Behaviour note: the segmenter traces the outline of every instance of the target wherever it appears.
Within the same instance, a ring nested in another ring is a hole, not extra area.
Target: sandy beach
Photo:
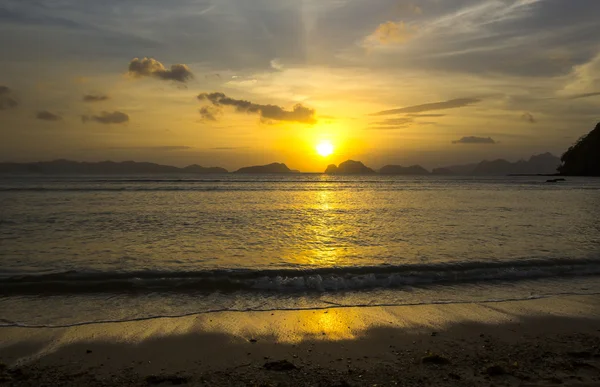
[[[316,310],[254,312],[225,312],[117,323],[97,323],[70,327],[42,328],[5,327],[0,329],[1,381],[7,385],[241,385],[324,385],[328,386],[419,385],[600,385],[600,302],[596,296],[566,296],[545,299],[474,304],[448,304],[388,307],[336,308]]]

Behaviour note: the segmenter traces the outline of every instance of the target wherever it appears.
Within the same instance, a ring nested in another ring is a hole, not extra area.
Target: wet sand
[[[478,304],[450,304],[386,307],[340,308],[318,310],[257,312],[225,312],[117,323],[102,323],[60,328],[0,328],[0,383],[8,385],[88,385],[187,385],[292,386],[455,385],[474,386],[497,385],[522,386],[559,385],[600,386],[600,299],[596,296],[565,296],[545,299]]]

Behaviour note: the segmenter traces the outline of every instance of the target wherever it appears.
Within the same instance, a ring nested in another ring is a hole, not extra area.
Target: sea
[[[57,176],[0,176],[0,326],[69,326],[110,321],[124,321],[230,311],[271,311],[360,306],[492,302],[551,297],[570,294],[600,294],[600,179],[568,177],[565,182],[547,183],[547,177],[363,176],[332,176],[317,174],[269,175]]]

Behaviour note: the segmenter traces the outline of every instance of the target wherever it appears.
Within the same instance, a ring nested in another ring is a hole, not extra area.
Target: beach
[[[311,385],[341,386],[422,385],[572,385],[585,386],[600,385],[600,302],[596,295],[551,297],[542,299],[498,302],[379,307],[356,307],[287,311],[231,312],[206,313],[174,318],[155,318],[128,322],[83,324],[68,327],[44,328],[0,327],[0,360],[4,364],[1,379],[5,385],[241,385]]]

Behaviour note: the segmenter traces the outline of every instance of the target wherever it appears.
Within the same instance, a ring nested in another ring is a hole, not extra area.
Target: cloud
[[[430,103],[419,105],[411,106],[403,108],[387,110],[378,112],[370,115],[374,116],[378,116],[398,114],[409,113],[419,113],[429,111],[441,110],[458,108],[468,106],[479,102],[482,100],[475,98],[461,98],[440,102]]]
[[[92,121],[103,124],[118,124],[125,123],[129,121],[129,116],[125,113],[117,111],[111,112],[104,111],[97,115],[86,115],[82,116],[82,120],[84,123],[88,121]]]
[[[276,59],[271,60],[270,63],[271,68],[278,71],[282,71],[284,68],[283,64],[281,63],[279,59],[276,58]]]
[[[132,147],[113,147],[103,148],[101,149],[118,150],[149,150],[163,152],[178,151],[194,149],[193,147],[187,146],[134,146]]]
[[[587,98],[598,96],[600,96],[600,92],[592,92],[588,93],[585,93],[572,95],[567,97],[565,97],[565,99],[572,100],[578,99]]]
[[[413,117],[417,118],[421,117],[422,118],[431,118],[444,117],[447,115],[445,114],[408,114],[409,117]]]
[[[94,94],[83,95],[82,100],[85,102],[99,102],[104,101],[109,99],[109,96],[106,95]]]
[[[180,82],[185,82],[194,77],[193,74],[187,65],[183,64],[172,64],[170,69],[166,69],[162,63],[152,58],[146,57],[142,59],[136,58],[130,61],[128,71],[131,76],[139,78],[140,77],[154,77],[163,80],[170,80]]]
[[[18,106],[18,102],[14,99],[12,90],[6,86],[0,85],[0,110],[6,110],[17,107]]]
[[[298,122],[312,124],[316,122],[314,110],[297,103],[290,112],[279,106],[275,105],[263,105],[244,100],[233,99],[220,92],[214,92],[212,93],[201,93],[196,97],[201,101],[209,101],[215,106],[230,106],[235,107],[237,112],[254,113],[259,113],[262,119],[269,119],[279,121],[283,121]]]
[[[388,22],[380,24],[373,33],[372,33],[365,39],[365,43],[371,45],[384,44],[382,45],[404,43],[414,36],[417,28],[407,26],[403,21],[397,22],[388,21]]]
[[[532,124],[537,122],[533,115],[531,113],[525,112],[521,117],[522,120],[527,122],[532,123]]]
[[[415,121],[414,120],[413,118],[394,118],[392,119],[387,119],[378,123],[379,125],[386,126],[403,126],[411,123]]]
[[[199,109],[199,112],[203,120],[208,121],[217,121],[217,120],[216,116],[220,113],[220,109],[218,107],[210,106],[204,106]]]
[[[58,121],[62,120],[62,117],[56,114],[52,113],[48,111],[41,111],[36,114],[36,118],[40,120],[49,121]]]
[[[235,147],[229,147],[225,146],[223,147],[214,147],[209,149],[214,150],[235,150],[244,149],[248,149],[251,147],[247,146]]]
[[[462,137],[461,139],[454,141],[451,142],[454,144],[488,144],[490,145],[498,143],[490,137],[483,137],[469,136],[465,136],[467,137]]]

